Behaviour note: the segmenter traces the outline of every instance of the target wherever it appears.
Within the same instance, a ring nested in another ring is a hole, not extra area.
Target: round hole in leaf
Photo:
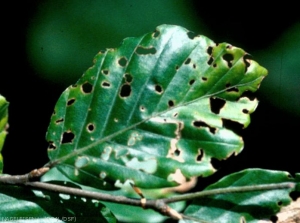
[[[174,105],[174,101],[173,100],[169,100],[168,102],[168,106],[171,107],[175,106]]]
[[[95,127],[95,125],[91,123],[90,122],[87,126],[87,130],[90,132],[94,131]]]
[[[209,79],[206,77],[202,77],[202,79],[201,77],[202,81],[207,81]]]
[[[72,142],[75,137],[75,135],[70,131],[65,132],[63,133],[61,143],[64,144],[68,143],[72,143]]]
[[[85,82],[81,87],[83,92],[87,94],[92,92],[93,89],[93,85],[88,82]]]
[[[177,147],[175,151],[174,150],[174,155],[177,156],[179,156],[181,152]]]
[[[127,64],[127,59],[124,57],[123,57],[119,59],[118,62],[120,66],[125,67]]]
[[[161,86],[159,85],[155,85],[155,91],[160,94],[164,91],[163,90]]]
[[[127,83],[131,83],[133,79],[132,75],[128,73],[127,72],[124,76],[125,80]]]
[[[109,70],[105,69],[101,71],[104,75],[108,75],[109,74]]]
[[[249,110],[245,109],[244,109],[241,111],[245,114],[249,114]]]
[[[193,68],[196,69],[196,64],[193,64]]]
[[[73,104],[74,104],[74,103],[76,99],[74,98],[70,99],[67,101],[67,106],[69,106]]]
[[[120,91],[120,97],[125,98],[125,97],[129,97],[131,93],[131,86],[128,84],[123,84]]]

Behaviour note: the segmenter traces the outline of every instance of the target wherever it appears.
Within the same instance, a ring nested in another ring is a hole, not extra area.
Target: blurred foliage
[[[296,23],[295,25],[291,27],[276,41],[274,45],[267,49],[257,54],[256,60],[257,60],[267,68],[270,74],[264,83],[261,89],[268,101],[277,106],[285,110],[294,114],[300,114],[300,65],[299,61],[300,49],[300,23]]]
[[[150,2],[145,0],[135,1],[116,0],[114,1],[84,1],[80,0],[68,1],[48,0],[39,4],[37,8],[36,14],[32,19],[28,29],[27,50],[29,59],[37,73],[41,75],[45,78],[57,82],[67,82],[68,84],[77,80],[87,68],[92,65],[92,58],[102,49],[118,47],[125,37],[135,36],[139,36],[147,32],[154,30],[156,26],[164,23],[180,25],[194,31],[200,27],[203,33],[205,28],[193,12],[191,6],[184,1],[163,1],[155,0]]]

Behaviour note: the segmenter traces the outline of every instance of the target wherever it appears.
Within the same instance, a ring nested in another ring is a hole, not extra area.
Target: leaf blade
[[[211,164],[211,158],[225,159],[233,153],[237,154],[243,147],[243,139],[224,125],[225,120],[236,122],[246,128],[250,121],[249,114],[255,110],[258,100],[251,100],[243,96],[243,92],[256,90],[267,71],[251,60],[246,59],[246,53],[242,50],[225,43],[217,44],[203,36],[189,37],[187,30],[179,26],[161,25],[156,31],[137,38],[127,38],[118,49],[110,49],[97,55],[95,59],[95,65],[87,71],[79,81],[64,92],[58,101],[47,132],[47,139],[50,144],[48,152],[50,160],[70,179],[99,188],[114,189],[115,183],[129,181],[140,187],[147,188],[158,188],[175,186],[198,176],[207,176],[216,171]],[[213,105],[213,100],[224,101],[223,105]]]

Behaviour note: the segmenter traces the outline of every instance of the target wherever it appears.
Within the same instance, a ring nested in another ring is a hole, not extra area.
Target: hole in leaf
[[[131,86],[129,84],[126,84],[122,85],[120,92],[120,97],[122,97],[122,98],[130,96],[131,92]]]
[[[53,141],[49,141],[48,149],[52,150],[56,149],[56,147]]]
[[[90,132],[91,132],[95,129],[95,125],[91,123],[90,122],[87,126],[87,130]]]
[[[249,114],[249,110],[245,109],[244,109],[241,111],[245,114]]]
[[[292,201],[296,201],[300,196],[300,191],[293,191],[288,195],[294,200]]]
[[[213,63],[214,59],[211,57],[210,57],[207,63],[209,65],[211,65]]]
[[[63,144],[68,143],[72,143],[73,140],[75,136],[71,131],[66,131],[68,132],[64,132],[63,135],[61,143]]]
[[[250,98],[248,99],[252,101],[255,100],[255,98],[256,98],[254,93],[249,91],[246,91],[244,92],[243,93],[241,96],[241,98],[244,97]]]
[[[58,124],[64,121],[64,119],[62,118],[57,120],[56,119],[55,123]]]
[[[68,106],[72,105],[75,101],[77,99],[73,98],[71,100],[70,98],[67,102],[67,106]]]
[[[213,51],[213,47],[211,46],[210,45],[207,49],[207,53],[211,56]]]
[[[238,88],[236,87],[233,87],[226,89],[226,92],[239,92]]]
[[[123,57],[119,59],[118,62],[120,66],[125,67],[127,64],[127,59],[124,57]]]
[[[188,57],[187,60],[183,63],[185,64],[189,64],[191,61],[190,57],[189,59]]]
[[[174,101],[170,100],[168,102],[168,106],[171,107],[175,106],[174,105]]]
[[[155,54],[156,53],[156,49],[154,47],[150,47],[146,48],[147,47],[138,46],[136,50],[136,53],[140,55],[141,55]]]
[[[225,100],[219,98],[215,98],[211,97],[210,100],[210,106],[211,112],[216,113],[214,114],[219,114],[221,109],[223,108],[226,102]]]
[[[102,87],[107,88],[109,88],[111,86],[109,82],[103,81],[102,83]]]
[[[203,77],[201,78],[203,81],[207,81],[209,79],[207,77]]]
[[[175,68],[176,70],[176,72],[179,68],[179,67],[177,64]]]
[[[83,92],[87,94],[92,92],[93,88],[93,85],[88,82],[84,83],[81,87]]]
[[[252,58],[250,54],[245,54],[243,58],[243,60],[245,64],[245,73],[246,73],[248,69],[251,64],[251,60]]]
[[[189,85],[193,85],[195,82],[195,80],[193,79],[189,81]]]
[[[232,47],[233,46],[229,44],[225,47],[228,49],[231,49]]]
[[[196,64],[193,64],[193,68],[196,69]]]
[[[174,150],[174,155],[177,156],[179,156],[181,152],[177,147],[175,151]]]
[[[282,201],[278,201],[277,204],[278,206],[282,206],[283,202]]]
[[[109,70],[105,69],[103,71],[102,69],[102,73],[105,75],[108,75],[109,74]]]
[[[270,217],[270,221],[273,223],[276,223],[278,221],[278,217],[274,215]]]
[[[213,67],[216,68],[217,66],[216,62],[215,64],[214,62]]]
[[[211,127],[204,122],[199,120],[198,121],[194,121],[193,123],[194,127],[199,128],[204,127],[208,127],[210,132],[213,134],[215,134],[216,130],[216,128]]]
[[[155,38],[157,38],[160,34],[161,33],[157,30],[154,31],[152,36]]]
[[[244,126],[241,124],[237,122],[227,119],[222,118],[223,126],[225,128],[229,129],[238,135],[241,135],[242,134],[242,130]]]
[[[155,85],[155,91],[160,94],[164,91],[163,90],[161,86],[159,85]]]
[[[203,149],[199,149],[198,154],[196,158],[196,161],[199,162],[201,161],[204,155],[204,153]]]
[[[132,75],[128,73],[127,72],[124,76],[125,80],[127,83],[131,83],[133,79]]]
[[[197,34],[191,31],[189,31],[187,32],[188,38],[193,39],[198,36],[197,35]]]
[[[176,118],[178,117],[178,113],[177,112],[173,114],[173,117]]]
[[[223,58],[227,63],[229,68],[233,67],[232,66],[232,61],[234,58],[232,54],[227,54],[229,53],[225,54],[224,53]]]

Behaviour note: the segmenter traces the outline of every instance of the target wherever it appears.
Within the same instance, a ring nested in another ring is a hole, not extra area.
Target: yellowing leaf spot
[[[182,184],[186,182],[187,181],[185,176],[182,173],[180,169],[176,169],[175,173],[169,175],[167,179],[167,180],[171,182],[174,181],[179,184]]]
[[[130,168],[141,170],[147,173],[152,174],[157,170],[157,162],[155,158],[151,159],[140,161],[135,157],[128,162],[125,165]]]
[[[108,160],[112,151],[112,147],[108,147],[110,146],[107,147],[106,146],[101,154],[100,158],[106,161]]]

